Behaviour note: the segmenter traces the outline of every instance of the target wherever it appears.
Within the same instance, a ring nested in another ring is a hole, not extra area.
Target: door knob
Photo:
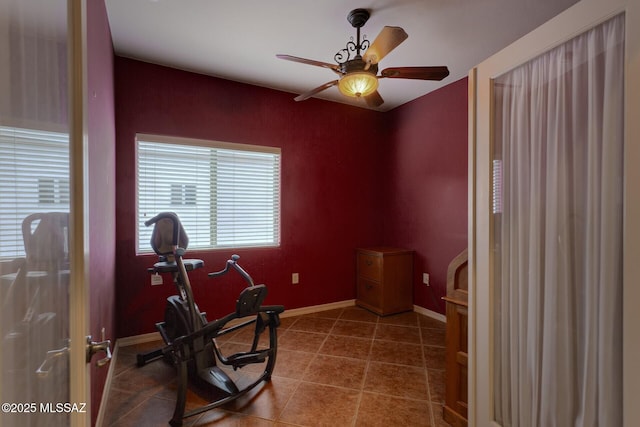
[[[36,373],[39,378],[45,378],[48,376],[52,366],[55,360],[68,354],[69,352],[69,347],[66,346],[58,349],[47,351],[46,357],[42,364],[37,368]]]
[[[96,367],[102,367],[109,363],[112,357],[111,348],[111,343],[108,339],[100,342],[96,342],[92,341],[92,335],[87,336],[86,358],[86,362],[90,364],[93,355],[99,352],[103,352],[107,355],[96,362]]]

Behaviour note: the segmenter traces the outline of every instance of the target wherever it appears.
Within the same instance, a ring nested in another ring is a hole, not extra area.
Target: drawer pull
[[[365,287],[367,290],[373,289],[374,286],[370,284],[366,284]]]
[[[366,263],[367,266],[371,266],[373,263],[374,262],[370,259],[366,259],[365,263]]]

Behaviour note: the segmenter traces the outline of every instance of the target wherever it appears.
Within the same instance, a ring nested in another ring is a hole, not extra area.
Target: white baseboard
[[[324,311],[342,308],[350,307],[355,305],[355,300],[346,300],[344,301],[286,310],[279,316],[282,318],[291,317],[311,314]],[[161,340],[161,335],[157,332],[153,332],[134,336],[124,337],[117,340],[116,349],[120,346],[128,346]],[[446,323],[446,318],[444,315],[422,307],[414,305],[414,311],[418,313],[442,322]],[[115,352],[114,357],[115,360]]]
[[[150,333],[120,338],[117,341],[117,345],[115,346],[120,346],[124,347],[133,345],[162,340],[162,338],[159,332],[152,332]]]
[[[330,310],[344,308],[348,307],[355,306],[355,299],[351,300],[348,300],[337,302],[319,305],[311,306],[288,310],[285,310],[280,317],[283,318],[304,315],[325,311]]]
[[[343,308],[353,306],[355,305],[355,300],[347,300],[339,302],[331,303],[313,306],[299,308],[295,309],[286,310],[279,316],[283,318],[304,315],[329,310]],[[158,332],[148,333],[134,336],[124,337],[117,340],[116,347],[121,346],[123,347],[161,340],[162,338]],[[228,323],[233,326],[233,321]]]
[[[446,316],[442,314],[433,311],[416,305],[414,305],[414,312],[421,314],[439,321],[446,323]]]

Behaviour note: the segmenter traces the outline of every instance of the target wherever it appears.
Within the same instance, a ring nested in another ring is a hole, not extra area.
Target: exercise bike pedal
[[[245,366],[249,364],[263,363],[271,353],[270,349],[266,349],[255,352],[241,352],[228,356],[226,360],[225,364],[232,365],[234,370]]]
[[[239,390],[236,385],[233,381],[223,370],[216,366],[212,366],[199,370],[198,377],[205,382],[213,386],[214,386],[230,395],[234,395],[239,393]]]

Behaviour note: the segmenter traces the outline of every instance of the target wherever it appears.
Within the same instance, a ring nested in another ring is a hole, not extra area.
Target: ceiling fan
[[[377,107],[383,104],[384,100],[378,92],[378,78],[395,78],[425,80],[442,80],[450,74],[447,66],[414,67],[397,67],[385,68],[378,76],[378,63],[390,52],[407,39],[408,35],[402,28],[393,26],[385,26],[371,44],[366,38],[361,41],[360,30],[371,16],[367,9],[355,9],[348,14],[347,19],[353,27],[357,29],[356,41],[350,40],[345,47],[334,55],[335,64],[302,58],[290,55],[278,54],[276,58],[327,68],[339,75],[338,79],[326,83],[294,98],[297,101],[305,100],[322,91],[337,85],[342,94],[350,97],[363,98],[370,107]]]

